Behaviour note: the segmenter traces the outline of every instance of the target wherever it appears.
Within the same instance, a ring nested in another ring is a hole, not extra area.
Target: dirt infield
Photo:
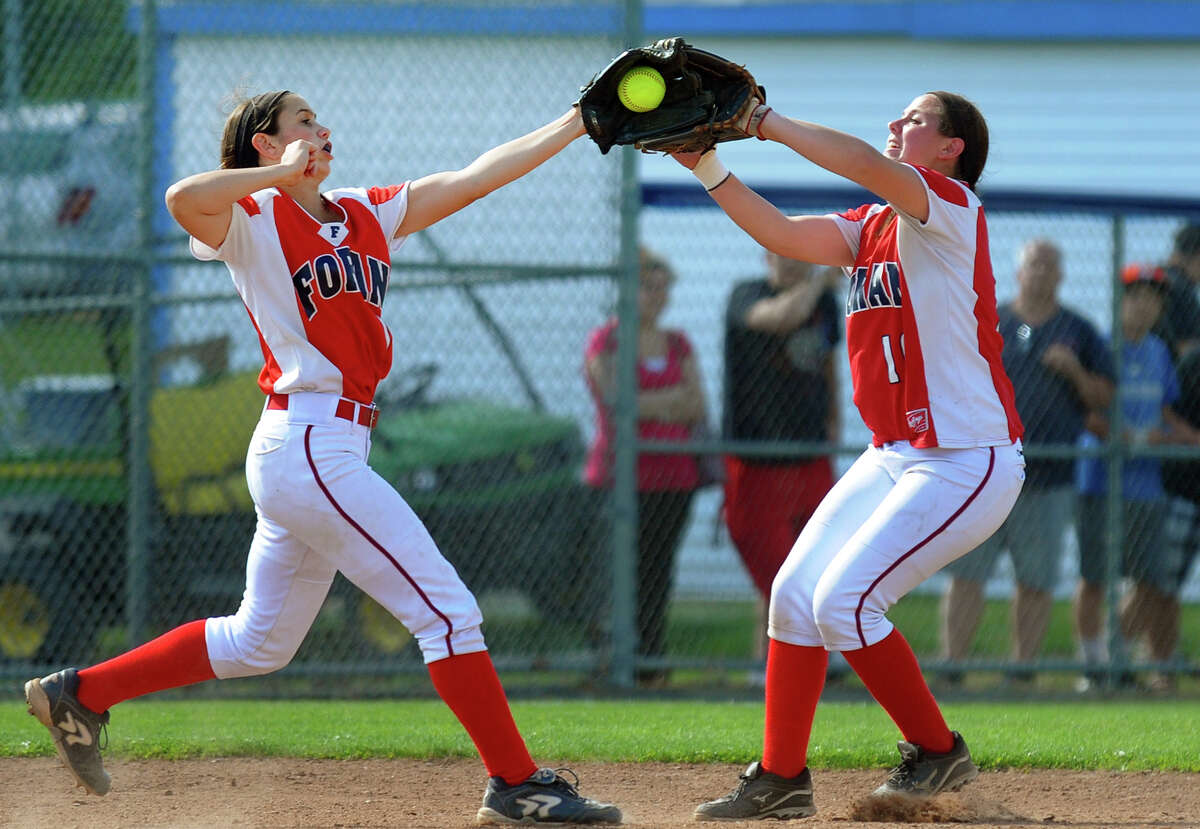
[[[178,761],[113,761],[108,764],[114,779],[113,792],[103,798],[84,796],[55,759],[0,759],[0,826],[28,829],[102,829],[114,827],[421,827],[448,829],[473,826],[483,787],[482,771],[477,761],[219,759]],[[883,771],[817,771],[813,774],[819,815],[795,822],[796,826],[845,828],[862,823],[967,823],[977,826],[1037,825],[1071,827],[1200,827],[1200,774],[1039,771],[986,772],[962,794],[945,795],[914,811],[871,806],[861,797],[884,779]],[[739,767],[718,765],[574,763],[585,793],[620,804],[629,827],[695,827],[690,814],[696,803],[725,793],[736,780]],[[759,824],[726,823],[730,826],[763,826]]]

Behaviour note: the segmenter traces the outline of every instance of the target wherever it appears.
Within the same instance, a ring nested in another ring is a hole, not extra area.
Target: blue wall
[[[1048,2],[1033,0],[846,0],[842,2],[646,3],[641,28],[650,32],[679,30],[715,36],[765,35],[784,36],[880,36],[932,40],[1148,40],[1175,41],[1200,39],[1200,4],[1189,0],[1107,0],[1103,2]],[[580,35],[623,31],[620,3],[545,3],[534,9],[485,3],[444,5],[434,2],[391,5],[363,2],[249,2],[215,3],[187,0],[159,7],[159,28],[165,33],[185,33],[194,35],[319,33],[338,34],[519,34]]]

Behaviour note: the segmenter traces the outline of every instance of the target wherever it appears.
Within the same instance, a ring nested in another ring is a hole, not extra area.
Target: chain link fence
[[[53,664],[95,661],[189,619],[234,612],[244,589],[245,554],[256,521],[244,478],[244,450],[264,401],[255,381],[263,355],[224,268],[192,260],[183,235],[162,209],[162,194],[170,181],[217,165],[221,124],[239,97],[279,87],[303,94],[332,129],[338,159],[330,185],[386,185],[465,165],[485,150],[557,117],[627,38],[625,4],[546,8],[537,3],[449,4],[370,3],[307,3],[265,8],[242,2],[95,4],[67,0],[6,3],[3,191],[11,201],[0,256],[0,431],[0,670],[17,677]],[[622,209],[622,184],[633,168],[580,142],[518,183],[410,239],[393,263],[384,320],[393,332],[395,363],[380,391],[371,462],[415,507],[485,609],[489,643],[500,665],[563,664],[588,667],[608,645],[608,591],[582,575],[607,556],[598,500],[579,479],[590,412],[581,377],[584,338],[609,310],[635,213]],[[339,577],[291,673],[299,678],[352,662],[360,672],[424,675],[417,647],[399,623]]]
[[[1038,480],[1025,488],[1021,503],[1044,503],[1046,491],[1061,492],[1050,515],[1023,537],[1011,527],[996,543],[992,568],[978,562],[963,577],[979,587],[969,594],[973,612],[946,608],[951,574],[938,572],[888,614],[912,644],[931,676],[944,687],[989,692],[1068,692],[1079,688],[1189,687],[1200,647],[1197,624],[1200,577],[1186,569],[1196,538],[1186,537],[1195,507],[1175,494],[1200,481],[1195,442],[1178,433],[1152,446],[1121,439],[1161,424],[1161,410],[1149,415],[1147,399],[1166,392],[1157,378],[1145,375],[1146,357],[1137,347],[1116,348],[1111,332],[1123,330],[1119,272],[1126,263],[1166,264],[1180,229],[1196,224],[1200,203],[984,190],[998,302],[1002,307],[1017,299],[1019,258],[1028,243],[1044,239],[1062,255],[1058,301],[1088,324],[1117,384],[1119,406],[1099,412],[1115,422],[1112,440],[1050,441],[1064,416],[1054,398],[1039,397],[1047,370],[1022,359],[1032,346],[1040,354],[1055,340],[1083,352],[1078,332],[1042,327],[1006,330],[1006,363],[1014,378],[1026,428],[1025,455]],[[724,440],[707,445],[751,465],[769,464],[773,489],[744,494],[718,485],[699,490],[679,553],[672,613],[675,664],[695,664],[720,651],[726,682],[757,681],[762,637],[755,627],[766,591],[751,578],[754,557],[770,549],[778,511],[802,514],[828,485],[819,467],[828,458],[837,477],[871,440],[853,405],[844,339],[845,278],[816,269],[799,278],[825,288],[805,324],[746,345],[747,300],[770,295],[761,284],[769,272],[764,250],[737,229],[697,186],[655,183],[645,185],[640,238],[670,262],[678,275],[660,325],[687,333],[699,358],[711,420],[724,421]],[[765,185],[757,189],[788,213],[827,213],[865,203],[870,194],[850,189]],[[1076,629],[1075,595],[1080,584],[1081,529],[1098,583],[1094,600],[1096,663],[1085,666]],[[1153,574],[1143,580],[1162,594],[1139,621],[1137,580],[1121,579],[1130,556],[1135,576],[1148,566]],[[1178,482],[1169,490],[1140,480],[1169,458],[1168,470]],[[1087,505],[1079,512],[1078,460],[1101,464],[1090,472]],[[812,410],[827,386],[821,374],[831,351],[836,372],[829,401]],[[1013,561],[1025,565],[1032,555],[1050,557],[1037,563],[1038,576],[1018,580]],[[1173,619],[1176,630],[1168,653],[1153,654],[1147,642],[1170,642],[1171,634],[1153,626]],[[1044,602],[1014,602],[1019,582],[1038,587]],[[1187,360],[1174,372],[1185,394],[1174,407],[1187,416]],[[788,417],[770,420],[777,409],[807,412],[808,430]],[[1104,510],[1110,498],[1119,505],[1134,499],[1153,503],[1144,509]],[[806,402],[798,402],[776,377],[804,384]],[[1102,462],[1104,457],[1125,459],[1110,482]],[[1032,641],[1032,655],[1017,650],[1021,635]],[[833,660],[832,677],[846,673],[845,663]],[[1058,463],[1057,474],[1048,488],[1045,469]],[[753,371],[730,361],[758,362]],[[1116,479],[1140,476],[1133,487]],[[1033,520],[1024,511],[1013,524]]]
[[[333,132],[336,161],[329,185],[388,185],[453,167],[560,114],[593,72],[639,34],[640,4],[402,3],[259,5],[232,1],[92,4],[81,0],[5,0],[1,181],[10,208],[0,245],[0,673],[11,678],[110,656],[184,621],[236,611],[255,517],[242,470],[246,445],[263,402],[254,380],[263,357],[223,266],[195,262],[161,204],[169,182],[216,165],[221,126],[237,95],[287,87],[306,97]],[[654,688],[751,688],[761,674],[761,598],[722,517],[724,456],[821,459],[836,476],[869,440],[852,405],[838,315],[790,344],[792,358],[828,361],[831,419],[790,436],[745,438],[729,428],[725,318],[734,283],[764,274],[763,252],[690,186],[636,189],[634,159],[579,141],[535,173],[409,240],[394,261],[384,317],[395,338],[393,371],[381,387],[371,464],[408,499],[481,602],[489,646],[511,685],[584,688],[635,683]],[[1125,261],[1163,261],[1177,227],[1198,215],[1198,204],[1104,201],[1049,204],[1033,195],[986,193],[1000,300],[1014,297],[1016,254],[1031,237],[1052,237],[1064,252],[1063,300],[1107,335],[1117,318],[1113,274]],[[296,661],[281,676],[220,685],[220,693],[256,693],[275,682],[288,693],[319,690],[326,675],[397,686],[426,681],[417,647],[399,623],[339,577]],[[634,424],[639,368],[631,346],[640,304],[637,238],[676,276],[651,290],[663,305],[661,324],[680,333],[703,390],[702,401],[663,394],[653,405],[683,408],[687,429],[655,429]],[[1007,605],[1014,592],[1012,568],[1004,556],[985,582],[983,620],[963,660],[948,660],[938,618],[948,578],[938,574],[892,612],[927,666],[950,676],[966,669],[969,688],[1012,667]],[[1073,520],[1064,533],[1049,630],[1033,666],[1076,676],[1079,664],[1069,607],[1080,559]],[[796,190],[771,194],[782,207],[807,212],[845,209],[859,194]],[[1198,655],[1195,574],[1182,588],[1181,657]],[[1185,670],[1113,648],[1103,668],[1114,677],[1130,666]],[[1028,457],[1126,452],[1119,440],[1092,450],[1028,448]],[[1105,539],[1120,538],[1121,511],[1111,511]],[[1104,597],[1112,609],[1123,594],[1113,579]],[[1106,561],[1117,562],[1121,545],[1109,542]],[[838,285],[825,306],[845,303]]]
[[[94,653],[97,633],[120,611],[111,600],[121,592],[128,484],[131,271],[138,249],[136,38],[125,25],[118,4],[14,3],[4,3],[3,106],[0,123],[5,151],[0,167],[6,211],[0,259],[0,577],[0,656],[6,668],[16,662],[57,658],[79,659]],[[77,49],[76,38],[92,43],[92,49]]]

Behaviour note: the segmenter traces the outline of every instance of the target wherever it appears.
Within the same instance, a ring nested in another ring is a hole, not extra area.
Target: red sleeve
[[[393,198],[402,191],[405,185],[402,184],[385,187],[371,187],[367,189],[367,194],[371,204],[376,205],[381,204]]]
[[[932,192],[942,200],[961,207],[968,207],[968,202],[964,185],[938,172],[919,166],[913,166],[923,178]]]
[[[860,222],[866,217],[870,210],[875,205],[871,204],[866,204],[859,207],[836,214],[836,215],[853,222]]]
[[[677,357],[680,363],[693,353],[693,349],[685,333],[679,330],[670,330],[669,335],[670,347],[672,351]]]
[[[245,211],[248,216],[253,216],[257,215],[261,212],[258,204],[251,195],[248,195],[236,201]]]
[[[589,334],[585,350],[585,360],[589,360],[598,355],[604,353],[614,351],[616,344],[616,330],[617,324],[616,320],[611,320],[595,329]]]

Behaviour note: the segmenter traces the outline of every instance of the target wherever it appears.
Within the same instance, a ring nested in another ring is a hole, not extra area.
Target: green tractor
[[[136,545],[129,539],[131,480],[129,467],[131,273],[125,248],[136,235],[136,182],[126,151],[138,108],[84,106],[76,122],[0,126],[6,145],[19,149],[0,158],[0,185],[37,196],[0,233],[0,668],[82,661],[130,644],[120,628],[136,620],[144,636],[188,619],[234,612],[243,591],[246,554],[256,520],[243,475],[246,446],[264,402],[252,373],[230,374],[227,337],[159,348],[152,361],[155,374],[181,361],[195,368],[193,384],[154,388],[149,401],[149,517]],[[576,618],[588,584],[578,566],[594,547],[592,499],[577,480],[584,448],[574,419],[548,413],[509,339],[472,286],[447,281],[446,289],[464,298],[525,389],[525,405],[500,405],[487,400],[432,399],[435,366],[398,367],[381,388],[381,417],[375,432],[371,463],[407,498],[476,594],[499,590],[518,593],[551,619]],[[337,628],[351,627],[365,654],[390,655],[411,648],[402,626],[338,577],[325,611]],[[426,232],[418,236],[439,263],[449,259]],[[542,625],[544,635],[562,628]]]
[[[591,587],[579,577],[581,561],[594,549],[593,499],[578,481],[583,445],[574,419],[478,400],[429,401],[426,394],[436,369],[426,365],[400,375],[416,381],[396,384],[404,391],[383,398],[372,447],[371,465],[406,497],[476,595],[498,590],[522,595],[547,619],[579,618]],[[0,450],[0,663],[58,664],[95,658],[98,631],[124,623],[128,604],[128,484],[123,451],[120,392],[107,374],[63,379],[45,375],[23,381],[13,397],[21,404],[22,437]],[[198,385],[156,389],[151,396],[149,441],[153,505],[141,608],[149,634],[193,618],[234,612],[244,585],[244,561],[256,520],[244,478],[244,450],[264,401],[253,373],[224,375]],[[363,659],[416,651],[401,624],[338,576],[326,609],[339,629],[350,628],[351,640],[338,639],[341,659],[352,641]],[[560,627],[540,625],[546,631],[561,634]]]

